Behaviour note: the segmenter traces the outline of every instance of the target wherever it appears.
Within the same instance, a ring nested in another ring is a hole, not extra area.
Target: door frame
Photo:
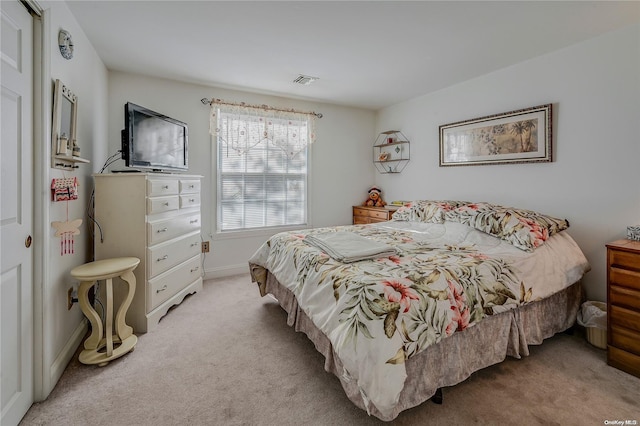
[[[50,34],[50,11],[43,9],[37,0],[20,0],[32,16],[33,22],[33,159],[33,221],[34,249],[32,277],[33,281],[32,295],[33,299],[33,401],[44,401],[52,384],[44,362],[45,356],[44,314],[45,308],[45,279],[48,275],[49,264],[45,249],[49,243],[50,237],[48,231],[49,211],[47,185],[45,181],[48,177],[50,146],[49,142],[51,106],[52,97],[50,87],[50,51],[48,34]]]

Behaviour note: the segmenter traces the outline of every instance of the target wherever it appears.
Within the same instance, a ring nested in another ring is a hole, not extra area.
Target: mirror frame
[[[77,144],[76,136],[77,110],[77,97],[67,86],[57,79],[54,86],[53,120],[52,125],[52,168],[68,169],[73,168],[74,159],[71,148],[74,142]],[[69,128],[69,134],[67,136],[68,143],[66,147],[60,145],[61,130]],[[70,117],[63,117],[63,103],[67,101],[70,105]]]

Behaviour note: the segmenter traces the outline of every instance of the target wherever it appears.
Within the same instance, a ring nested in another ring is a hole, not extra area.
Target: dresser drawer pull
[[[194,186],[196,185],[192,184],[188,186],[190,187],[188,188],[192,189],[196,187]]]
[[[163,257],[157,259],[158,262],[168,259],[169,256],[168,255],[164,255]]]
[[[198,221],[198,219],[194,219],[196,220],[191,220],[190,223],[191,224],[197,223]]]
[[[199,267],[194,267],[196,268],[192,268],[190,271],[191,273],[195,272],[199,270]]]
[[[168,207],[169,206],[169,202],[164,202],[163,205]]]
[[[168,228],[164,227],[166,228],[159,229],[158,228],[157,233],[167,232],[168,230]]]
[[[164,285],[163,287],[155,291],[157,292],[155,293],[159,293],[166,290],[167,289],[167,285]]]
[[[191,244],[190,247],[194,247],[198,245],[198,242],[195,242]]]
[[[194,200],[196,199],[192,198],[188,200],[190,201],[188,202],[192,203],[196,201]]]
[[[169,185],[165,185],[161,187],[164,189],[169,189]]]

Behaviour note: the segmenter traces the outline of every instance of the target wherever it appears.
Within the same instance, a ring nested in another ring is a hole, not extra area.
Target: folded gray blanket
[[[395,249],[391,246],[372,240],[351,232],[342,231],[320,234],[308,235],[304,238],[306,242],[320,249],[334,259],[344,263],[350,263],[363,260],[385,257],[396,254]]]

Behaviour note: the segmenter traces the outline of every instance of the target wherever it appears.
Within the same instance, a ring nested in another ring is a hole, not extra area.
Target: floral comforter
[[[390,412],[397,403],[406,378],[405,361],[427,347],[457,332],[473,326],[486,316],[505,311],[550,295],[578,281],[589,268],[584,255],[566,232],[559,232],[532,253],[525,252],[502,240],[462,223],[449,222],[437,223],[391,221],[379,224],[322,228],[276,234],[265,243],[248,262],[268,270],[295,295],[300,306],[318,328],[326,334],[344,367],[344,379],[357,381],[365,406],[374,405],[383,414]],[[336,261],[304,240],[308,234],[347,231],[395,247],[396,255],[347,264]]]

